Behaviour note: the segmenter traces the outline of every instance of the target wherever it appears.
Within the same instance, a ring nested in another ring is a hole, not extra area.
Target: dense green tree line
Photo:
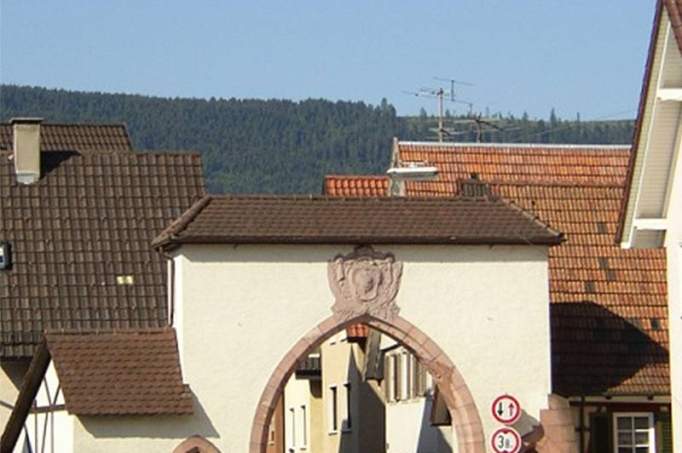
[[[392,137],[413,140],[427,140],[435,138],[436,119],[423,114],[417,117],[398,117],[393,106],[384,100],[378,107],[363,103],[312,99],[296,102],[284,100],[224,99],[170,99],[137,95],[90,93],[8,85],[1,85],[0,90],[0,120],[5,121],[14,116],[40,116],[51,122],[126,122],[136,148],[154,150],[196,150],[202,153],[209,190],[216,192],[319,193],[325,173],[383,174],[389,163]],[[496,115],[495,127],[482,126],[481,140],[486,141],[592,143],[630,143],[632,132],[632,121],[598,122],[565,121],[551,115],[548,121]],[[475,124],[458,117],[447,117],[445,126],[452,130],[451,140],[472,141],[477,139]]]

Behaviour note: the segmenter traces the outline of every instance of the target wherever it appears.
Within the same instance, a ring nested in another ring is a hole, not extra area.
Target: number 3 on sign
[[[493,451],[497,453],[517,453],[521,450],[522,442],[520,435],[515,429],[507,427],[497,429],[494,433],[491,440]]]

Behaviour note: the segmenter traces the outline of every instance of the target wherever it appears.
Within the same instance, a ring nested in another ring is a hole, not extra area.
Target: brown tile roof
[[[379,175],[377,176],[364,176],[360,177],[343,175],[326,175],[324,182],[323,194],[331,196],[366,197],[382,197],[387,195],[388,187],[388,177]]]
[[[41,150],[46,151],[72,151],[87,152],[91,151],[114,152],[121,152],[132,151],[132,145],[125,126],[121,124],[55,124],[43,123],[41,127]],[[13,142],[12,126],[7,123],[0,123],[0,150],[12,150]]]
[[[182,380],[175,329],[170,328],[137,331],[131,330],[109,333],[76,334],[70,333],[49,333],[45,336],[48,349],[54,364],[64,396],[65,406],[69,413],[79,415],[191,414],[193,410],[191,393]]]
[[[338,243],[349,244],[353,243],[490,244],[555,244],[560,242],[561,235],[514,206],[500,200],[462,197],[442,199],[380,198],[288,197],[257,197],[207,196],[175,222],[154,241],[156,246],[174,243]]]
[[[193,399],[189,387],[183,383],[175,331],[172,327],[163,329],[129,330],[116,332],[82,333],[47,333],[38,346],[22,383],[16,403],[6,424],[0,440],[0,451],[4,453],[13,451],[42,383],[51,359],[55,366],[67,411],[72,414],[93,416],[142,415],[189,415],[193,413]]]
[[[170,221],[178,216],[204,194],[200,156],[192,154],[163,154],[47,152],[42,155],[43,176],[36,184],[17,185],[9,152],[0,152],[0,240],[11,241],[14,263],[10,270],[0,271],[0,357],[26,357],[32,354],[45,329],[85,330],[160,327],[168,322],[165,258],[151,248],[151,241]]]
[[[550,290],[552,325],[553,381],[556,392],[569,395],[630,394],[669,394],[668,337],[666,294],[666,266],[664,250],[625,250],[615,245],[614,239],[630,150],[616,147],[577,147],[500,145],[472,146],[400,144],[401,161],[425,161],[439,168],[439,180],[432,182],[414,182],[407,185],[407,195],[418,197],[452,196],[456,190],[455,181],[474,172],[490,182],[494,192],[532,212],[566,234],[566,242],[550,250]]]

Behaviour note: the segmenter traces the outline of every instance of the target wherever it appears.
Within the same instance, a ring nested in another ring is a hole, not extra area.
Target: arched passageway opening
[[[276,407],[286,383],[295,370],[299,361],[310,353],[337,332],[353,324],[362,323],[394,339],[408,349],[426,369],[431,376],[450,415],[459,453],[485,453],[485,440],[482,423],[471,392],[454,364],[447,355],[436,343],[417,327],[398,315],[383,317],[367,314],[351,317],[336,313],[317,325],[293,346],[276,367],[261,395],[252,424],[249,453],[266,453],[267,449],[270,424]]]

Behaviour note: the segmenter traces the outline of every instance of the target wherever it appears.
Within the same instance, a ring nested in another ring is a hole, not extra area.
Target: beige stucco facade
[[[385,447],[385,421],[384,402],[376,382],[363,381],[362,370],[364,365],[365,355],[361,345],[349,342],[344,329],[323,343],[321,348],[322,366],[323,416],[322,423],[323,449],[316,453],[356,453],[366,451],[381,453]]]
[[[306,452],[313,453],[322,453],[323,433],[323,409],[321,379],[317,378],[306,378],[298,377],[294,374],[289,379],[284,389],[284,415],[283,419],[284,439],[284,451],[288,453]]]
[[[330,316],[333,299],[327,279],[327,263],[334,255],[352,252],[353,246],[185,245],[175,253],[176,314],[184,377],[195,395],[195,414],[190,417],[83,417],[75,424],[74,451],[127,451],[169,452],[185,438],[195,434],[204,436],[225,452],[249,452],[252,422],[261,396],[278,363],[311,328]],[[503,393],[515,394],[524,407],[526,415],[519,427],[522,431],[537,423],[540,410],[546,407],[550,386],[550,359],[547,248],[539,246],[387,246],[374,247],[381,251],[394,253],[397,260],[403,263],[402,283],[396,300],[402,317],[419,328],[437,344],[456,366],[472,394],[487,437],[498,427],[488,409],[494,398]]]

